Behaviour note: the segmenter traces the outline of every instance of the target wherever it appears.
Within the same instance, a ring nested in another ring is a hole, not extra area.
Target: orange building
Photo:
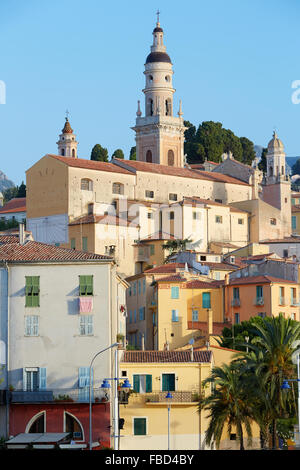
[[[259,316],[264,317],[269,316],[277,316],[281,313],[286,318],[291,318],[299,321],[299,286],[297,282],[278,278],[266,274],[262,275],[242,277],[230,280],[225,289],[225,317],[229,322],[238,323],[247,320],[253,316]]]

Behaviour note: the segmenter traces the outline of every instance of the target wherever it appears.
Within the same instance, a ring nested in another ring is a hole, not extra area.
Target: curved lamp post
[[[123,391],[128,391],[131,387],[131,385],[127,377],[125,380],[117,377],[112,377],[114,378],[106,378],[101,385],[101,389],[105,390],[109,390],[111,387],[109,381],[109,380],[113,380],[114,382],[114,427],[113,425],[114,431],[114,435],[113,433],[114,441],[114,450],[119,450],[119,413],[118,390],[118,381],[120,380],[124,380],[124,381],[121,387]],[[116,349],[116,353],[117,355],[117,351]],[[116,367],[116,371],[117,373],[117,369]]]
[[[168,405],[168,450],[170,450],[170,417],[171,405],[171,401],[173,397],[171,393],[169,391],[165,397],[167,399]]]
[[[92,359],[89,368],[89,450],[92,450],[92,388],[91,390],[92,384],[92,365],[97,356],[111,348],[120,346],[119,345],[119,343],[115,343],[96,353]]]

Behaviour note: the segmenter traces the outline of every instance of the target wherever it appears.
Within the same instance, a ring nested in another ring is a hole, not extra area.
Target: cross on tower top
[[[157,15],[157,24],[159,24],[159,17],[160,13],[159,8],[156,13]]]

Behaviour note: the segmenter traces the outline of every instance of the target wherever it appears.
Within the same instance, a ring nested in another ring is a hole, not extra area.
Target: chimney
[[[25,224],[21,223],[19,225],[19,243],[20,245],[24,245],[25,241],[25,236],[24,225]]]

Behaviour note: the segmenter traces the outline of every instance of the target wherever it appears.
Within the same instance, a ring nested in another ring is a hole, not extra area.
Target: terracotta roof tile
[[[157,282],[176,282],[185,282],[186,280],[186,279],[178,274],[178,275],[169,276],[163,277],[159,279],[157,279]]]
[[[124,351],[121,361],[123,363],[191,363],[189,362],[207,363],[211,362],[212,356],[212,352],[207,350],[202,350],[194,351],[193,356],[193,362],[191,359],[191,354],[190,350],[183,350],[179,351]]]
[[[234,285],[253,284],[261,284],[278,283],[282,283],[297,284],[297,282],[267,275],[259,275],[257,276],[252,276],[237,278],[229,280],[229,285]]]
[[[195,279],[195,280],[188,281],[186,284],[186,288],[191,289],[203,289],[201,288],[207,289],[214,288],[218,288],[224,285],[224,281],[218,281],[214,280],[210,282],[211,281],[207,281],[199,280]]]
[[[94,170],[110,172],[117,173],[121,173],[129,175],[133,174],[129,171],[120,167],[109,162],[103,162],[85,159],[66,157],[61,156],[52,154],[47,154],[48,157],[54,158],[71,167],[74,167]]]
[[[185,263],[170,263],[163,265],[152,268],[144,271],[147,274],[152,274],[150,273],[157,274],[163,274],[176,273],[177,268],[183,268],[185,267]]]
[[[126,226],[137,227],[138,225],[125,219],[121,218],[120,217],[107,214],[103,215],[89,214],[75,219],[71,222],[69,224],[70,226],[84,224],[91,224],[96,223],[108,225],[122,226]]]
[[[7,243],[0,245],[0,262],[38,262],[67,261],[76,261],[105,260],[112,261],[111,257],[103,255],[63,248],[34,241],[28,241],[23,245],[12,243]]]
[[[3,207],[0,208],[0,215],[1,213],[26,212],[26,199],[25,197],[23,198],[16,198],[12,199],[6,203]]]
[[[206,180],[214,182],[220,182],[236,184],[244,185],[249,186],[248,184],[242,181],[232,177],[218,173],[199,170],[194,169],[173,167],[154,163],[150,163],[138,161],[128,160],[113,159],[112,162],[115,162],[117,167],[119,163],[125,167],[123,168],[132,168],[133,172],[139,171],[143,172],[156,173],[164,175],[177,176],[181,177],[199,179]]]

